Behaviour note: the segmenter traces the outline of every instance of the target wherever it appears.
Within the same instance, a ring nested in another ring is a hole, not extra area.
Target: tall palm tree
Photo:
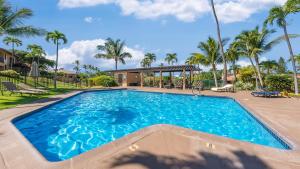
[[[274,40],[270,41],[268,40],[271,34],[272,34],[276,31],[267,29],[264,26],[261,31],[258,26],[255,29],[247,31],[243,31],[241,34],[236,37],[236,41],[242,54],[247,57],[248,57],[254,70],[256,70],[256,75],[259,80],[261,86],[264,86],[263,80],[261,72],[259,65],[260,64],[259,57],[260,56],[265,53],[271,50],[274,45],[275,45],[282,41],[282,38],[277,38]],[[255,66],[254,64],[255,61]]]
[[[273,25],[274,22],[276,22],[277,26],[278,26],[283,29],[286,42],[287,42],[288,48],[290,54],[290,58],[292,62],[292,64],[294,75],[294,86],[295,94],[297,94],[299,93],[298,89],[297,70],[294,55],[292,47],[287,29],[287,22],[286,20],[289,15],[294,14],[300,12],[300,1],[298,0],[287,0],[287,1],[283,6],[279,6],[272,8],[269,12],[269,14],[265,22],[265,24],[269,24]]]
[[[13,37],[8,36],[4,38],[3,41],[6,45],[13,45],[11,46],[12,48],[12,58],[14,58],[15,54],[15,46],[18,47],[22,45],[22,41],[18,39]],[[11,61],[11,65],[10,66],[12,70],[13,62],[13,61]]]
[[[56,84],[57,76],[57,71],[58,71],[57,69],[58,65],[59,45],[64,44],[68,43],[67,42],[67,39],[65,35],[62,33],[56,30],[52,32],[48,32],[46,36],[46,41],[50,42],[50,41],[54,44],[56,45],[56,57],[54,77],[54,87],[56,90],[57,86]]]
[[[231,43],[225,54],[226,56],[226,60],[232,64],[231,66],[233,73],[233,75],[236,82],[237,76],[237,71],[236,73],[238,66],[237,67],[236,63],[239,59],[239,58],[241,55],[242,54],[238,48],[238,43],[235,42]]]
[[[225,86],[227,83],[227,64],[224,50],[223,46],[224,48],[222,41],[223,41],[221,35],[220,27],[218,19],[215,8],[214,3],[214,1],[212,0],[210,0],[212,9],[216,23],[217,28],[218,40],[220,48],[220,51],[223,62],[223,82]]]
[[[175,53],[167,53],[165,60],[169,65],[173,65],[178,62],[177,54]]]
[[[189,65],[194,65],[198,67],[199,69],[200,67],[200,63],[202,58],[198,55],[194,55],[190,56],[189,58],[187,58],[185,63]]]
[[[123,64],[125,64],[125,58],[132,58],[132,56],[129,52],[125,52],[124,50],[125,46],[125,42],[120,40],[121,39],[114,40],[110,38],[108,38],[105,43],[104,45],[98,45],[97,48],[101,53],[96,54],[95,57],[97,58],[114,59],[115,63],[115,70],[119,69],[118,68],[118,62],[120,62]]]
[[[150,59],[146,57],[142,59],[141,63],[140,63],[143,68],[146,68],[150,67],[151,63]]]
[[[0,0],[0,37],[4,35],[17,36],[27,36],[42,35],[46,32],[42,29],[35,28],[32,26],[28,26],[24,25],[23,21],[33,16],[33,12],[30,9],[24,8],[17,9],[9,4],[8,4],[6,0]]]
[[[156,55],[153,53],[146,53],[145,55],[145,59],[146,57],[149,61],[149,67],[151,67],[152,63],[156,61]]]
[[[76,72],[77,76],[80,72],[80,61],[79,60],[75,60],[74,64],[75,64],[74,68],[72,69]]]
[[[271,73],[271,70],[274,70],[278,68],[278,63],[274,60],[266,60],[268,61],[264,61],[260,63],[260,65],[265,71],[266,69],[266,73],[269,74]]]
[[[198,46],[198,48],[203,52],[201,53],[192,53],[193,57],[198,57],[200,61],[200,64],[206,66],[211,66],[212,71],[214,76],[215,86],[218,87],[217,78],[217,73],[216,75],[217,69],[217,64],[221,63],[222,62],[222,58],[220,54],[220,47],[217,41],[211,37],[210,36],[206,42],[200,42]]]
[[[40,65],[39,66],[40,62],[40,59],[44,57],[46,54],[44,50],[41,46],[34,44],[30,44],[32,45],[28,45],[27,49],[30,51],[27,55],[27,57],[30,57],[33,61],[36,57],[37,59],[37,63],[39,67]]]

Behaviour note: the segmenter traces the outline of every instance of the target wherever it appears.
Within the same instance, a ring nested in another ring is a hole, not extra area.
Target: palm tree
[[[145,57],[145,58],[142,59],[141,63],[140,63],[143,68],[147,68],[150,67],[151,63],[150,59]]]
[[[278,68],[278,63],[274,60],[266,60],[268,61],[264,61],[260,63],[261,67],[265,70],[266,70],[267,74],[270,74],[271,72],[271,70],[273,70],[277,68]]]
[[[276,40],[268,41],[269,36],[275,32],[274,30],[270,30],[263,27],[260,31],[258,25],[255,29],[248,31],[244,31],[239,35],[236,37],[236,41],[242,54],[243,55],[248,57],[254,70],[256,70],[256,76],[259,80],[261,86],[264,86],[260,68],[259,65],[260,64],[259,60],[259,56],[267,52],[272,49],[273,46],[277,44],[282,40],[282,38],[278,38],[274,39]],[[255,66],[254,64],[255,61]]]
[[[194,65],[198,67],[199,69],[200,67],[201,57],[198,56],[200,55],[194,55],[190,56],[189,58],[187,58],[185,63],[189,65]]]
[[[75,60],[74,64],[75,64],[74,68],[72,69],[76,72],[77,76],[80,72],[80,61],[79,60]]]
[[[50,41],[54,44],[56,45],[56,60],[55,64],[54,81],[54,86],[55,90],[57,88],[56,84],[57,76],[58,59],[59,45],[64,44],[68,43],[67,42],[67,39],[65,35],[62,33],[56,30],[52,32],[48,32],[46,38],[46,39],[49,43]]]
[[[286,62],[284,58],[282,57],[280,57],[278,61],[278,64],[277,73],[281,74],[286,73],[286,68],[287,70],[286,66]]]
[[[169,65],[173,65],[178,62],[177,55],[176,53],[167,53],[165,60]]]
[[[223,82],[225,86],[227,83],[227,66],[225,54],[222,41],[223,41],[221,35],[221,33],[218,19],[215,8],[214,3],[214,1],[212,0],[210,0],[212,9],[216,23],[217,28],[218,40],[220,48],[220,51],[223,62]]]
[[[156,61],[156,55],[153,53],[146,53],[145,55],[145,59],[146,57],[149,61],[149,67],[151,67],[152,63]]]
[[[235,81],[236,81],[237,77],[237,71],[236,73],[238,66],[237,67],[236,63],[239,59],[239,58],[241,55],[242,54],[238,48],[238,43],[236,42],[232,42],[234,43],[231,43],[225,54],[226,56],[226,60],[232,64],[231,66],[233,73]]]
[[[206,42],[200,42],[198,46],[198,48],[203,52],[201,53],[193,53],[192,56],[195,57],[199,58],[201,66],[202,65],[207,66],[211,66],[212,71],[214,76],[215,86],[218,87],[217,78],[217,73],[216,75],[217,69],[216,65],[222,62],[222,58],[220,54],[220,46],[219,46],[217,41],[211,37],[210,36]]]
[[[38,67],[40,63],[40,59],[44,57],[46,54],[44,50],[41,46],[34,44],[30,45],[29,44],[27,48],[30,52],[27,55],[27,57],[32,59],[32,62],[36,57],[37,59],[37,61]]]
[[[17,36],[25,36],[44,35],[45,33],[46,32],[42,29],[35,28],[31,26],[25,26],[23,23],[24,20],[29,18],[33,16],[33,12],[29,9],[26,8],[16,9],[9,4],[4,0],[0,0],[0,28],[0,37],[4,35]]]
[[[299,93],[298,89],[297,70],[294,55],[291,43],[289,37],[287,29],[287,20],[286,22],[287,17],[291,14],[296,14],[294,13],[300,12],[300,4],[299,0],[287,0],[287,2],[282,6],[278,6],[273,8],[269,11],[269,15],[266,20],[265,23],[265,24],[269,24],[273,25],[274,22],[276,22],[279,27],[283,29],[284,33],[285,39],[287,43],[290,55],[290,58],[292,62],[292,64],[294,75],[294,86],[295,94],[297,94]]]
[[[98,49],[101,53],[96,54],[95,57],[98,58],[110,59],[114,59],[115,63],[115,70],[119,69],[118,68],[118,62],[120,62],[123,64],[125,64],[125,58],[132,58],[132,55],[128,52],[124,52],[125,42],[120,40],[121,39],[114,40],[110,38],[108,38],[105,43],[104,45],[98,45],[97,47]]]
[[[22,45],[22,41],[16,38],[8,36],[9,37],[5,37],[3,40],[3,41],[6,45],[10,45],[11,43],[12,47],[12,58],[14,58],[15,52],[15,46],[19,47],[20,46]],[[11,64],[10,66],[12,70],[13,63],[11,60]]]

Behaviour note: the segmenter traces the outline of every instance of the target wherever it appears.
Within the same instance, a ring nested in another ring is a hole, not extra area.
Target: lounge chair
[[[40,93],[48,93],[48,91],[47,90],[39,89],[32,88],[32,87],[27,85],[23,83],[21,83],[17,84],[18,87],[25,90],[32,91]]]
[[[234,91],[234,86],[232,84],[228,84],[222,87],[217,87],[211,88],[212,91],[217,92],[228,92],[232,91],[230,92]]]
[[[36,94],[40,94],[39,92],[27,90],[19,90],[15,84],[11,82],[2,82],[2,84],[7,90],[11,92],[10,95],[15,94],[13,93],[18,93],[22,95],[23,94],[29,94],[31,95]]]
[[[266,89],[261,89],[261,91],[257,91],[251,92],[251,96],[252,95],[256,97],[278,97],[282,94],[278,91],[269,91]]]

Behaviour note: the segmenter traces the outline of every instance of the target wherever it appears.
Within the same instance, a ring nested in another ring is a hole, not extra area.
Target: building
[[[112,74],[115,78],[116,82],[121,86],[125,87],[130,86],[139,86],[144,87],[144,78],[146,74],[150,74],[150,73],[154,75],[153,77],[155,78],[157,73],[159,74],[158,79],[157,79],[159,82],[157,87],[161,87],[160,88],[164,87],[169,86],[172,84],[174,85],[174,79],[173,82],[171,77],[171,84],[164,84],[163,79],[163,73],[168,73],[170,74],[175,72],[179,72],[182,76],[181,75],[182,87],[183,89],[187,88],[188,84],[186,83],[191,83],[193,75],[193,72],[198,71],[200,71],[200,69],[195,67],[196,66],[188,65],[180,65],[176,66],[166,66],[156,67],[146,68],[128,69],[118,70],[106,71]],[[186,72],[190,72],[188,77]]]
[[[13,65],[14,64],[16,63],[16,58],[11,55],[13,54],[9,51],[5,49],[1,48],[0,49],[0,71],[10,69]]]
[[[57,77],[59,81],[65,82],[68,83],[72,82],[76,82],[77,78],[77,76],[76,72],[66,70],[62,69],[59,69],[57,73],[58,73],[58,77]]]

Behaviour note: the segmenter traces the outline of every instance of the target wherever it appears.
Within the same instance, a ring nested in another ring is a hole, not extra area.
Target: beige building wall
[[[13,58],[11,53],[3,49],[0,49],[0,71],[3,70],[5,70],[10,69],[11,65],[11,63],[14,64],[15,62],[15,58]]]

